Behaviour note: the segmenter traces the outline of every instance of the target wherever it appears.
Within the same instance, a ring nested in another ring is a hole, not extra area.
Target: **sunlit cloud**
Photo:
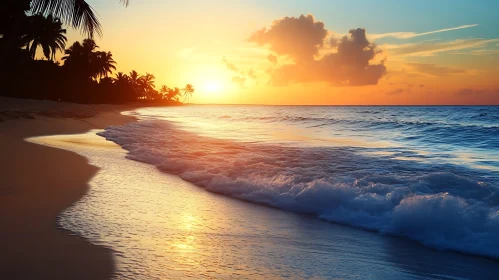
[[[499,89],[481,89],[463,88],[458,90],[454,93],[457,95],[467,96],[472,95],[495,94],[499,95]]]
[[[227,61],[225,57],[222,58],[222,63],[230,70],[234,72],[239,72],[239,68],[234,64]]]
[[[237,85],[242,88],[245,88],[246,78],[239,76],[235,76],[233,77],[232,78],[232,83],[236,84]]]
[[[389,91],[385,94],[390,95],[395,95],[402,94],[405,90],[401,88],[396,89],[391,91]]]
[[[408,66],[410,70],[419,73],[431,76],[435,76],[438,77],[451,75],[464,74],[468,73],[468,70],[444,66],[439,66],[434,64],[414,63],[406,63],[406,66]]]
[[[298,18],[294,17],[287,17],[273,21],[272,25],[268,28],[262,28],[251,35],[248,41],[256,43],[261,46],[268,46],[279,55],[287,55],[297,60],[310,60],[318,53],[318,49],[324,44],[324,40],[328,32],[324,27],[324,23],[320,21],[316,21],[312,14],[306,16],[302,15]]]
[[[249,41],[263,47],[267,47],[274,53],[266,57],[272,62],[277,62],[278,57],[284,57],[291,58],[292,63],[282,64],[271,71],[271,85],[285,85],[291,82],[297,83],[316,82],[326,82],[332,85],[345,86],[375,85],[386,71],[383,60],[378,64],[371,63],[375,56],[381,52],[374,44],[367,39],[365,29],[350,29],[349,34],[335,40],[329,52],[324,53],[317,59],[319,52],[323,47],[327,37],[331,32],[325,29],[323,22],[317,20],[310,15],[297,17],[286,17],[273,21],[270,27],[260,29],[250,36]]]
[[[247,71],[244,70],[237,66],[233,63],[228,61],[225,57],[222,57],[222,62],[226,67],[226,68],[236,75],[232,77],[232,83],[236,84],[243,88],[246,86],[246,82],[249,78],[255,81],[259,80],[255,70],[251,68]]]
[[[476,38],[474,39],[459,39],[451,41],[428,43],[401,44],[395,45],[381,45],[382,48],[388,51],[389,55],[394,56],[429,56],[434,55],[441,52],[450,51],[469,49],[483,47],[490,43],[499,41],[499,39],[484,39]]]
[[[452,52],[452,54],[459,55],[474,55],[481,56],[494,55],[498,55],[499,53],[499,48],[494,48],[492,49],[477,49],[465,51],[460,51]],[[495,46],[498,47],[498,45]]]
[[[258,79],[258,78],[254,70],[252,69],[251,68],[248,72],[247,76],[250,78],[255,80]]]
[[[469,25],[464,25],[456,27],[443,29],[432,31],[420,33],[410,32],[396,32],[377,34],[373,34],[369,35],[369,38],[374,40],[382,38],[391,37],[401,39],[408,39],[420,36],[428,35],[432,34],[445,32],[463,29],[474,27],[478,26],[478,24],[471,24]]]
[[[468,95],[476,93],[481,93],[485,92],[484,90],[480,89],[481,90],[476,90],[469,88],[465,88],[458,90],[456,93],[456,94],[461,95]]]
[[[276,55],[270,54],[267,56],[267,58],[271,63],[276,64],[278,61],[278,59]]]

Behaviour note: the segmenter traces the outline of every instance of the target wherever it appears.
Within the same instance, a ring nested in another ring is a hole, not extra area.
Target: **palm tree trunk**
[[[35,59],[37,46],[37,42],[33,41],[32,45],[31,43],[31,48],[29,50],[30,55],[33,60]]]

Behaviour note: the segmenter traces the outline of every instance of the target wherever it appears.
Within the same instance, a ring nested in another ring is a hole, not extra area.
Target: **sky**
[[[95,38],[101,50],[112,52],[119,71],[127,73],[133,70],[155,74],[157,86],[181,87],[190,82],[197,89],[191,103],[241,104],[340,105],[390,105],[499,104],[499,0],[468,1],[456,0],[422,1],[318,0],[255,0],[251,1],[207,0],[131,0],[127,8],[116,1],[86,0],[97,12],[103,26],[103,36]],[[68,28],[68,45],[84,38],[79,32]]]

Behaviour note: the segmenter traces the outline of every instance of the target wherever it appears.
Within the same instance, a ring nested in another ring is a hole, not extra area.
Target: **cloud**
[[[469,50],[465,52],[452,52],[452,54],[459,55],[471,55],[482,56],[495,55],[499,54],[499,49],[497,48],[493,48],[491,49],[479,49]],[[498,46],[497,44],[496,47]]]
[[[408,32],[397,32],[378,34],[370,34],[369,38],[374,40],[383,38],[390,37],[401,39],[409,39],[415,37],[421,36],[438,33],[456,30],[464,29],[478,26],[478,24],[471,24],[469,25],[464,25],[456,27],[449,28],[432,31],[422,33]]]
[[[444,76],[460,74],[466,74],[467,72],[466,70],[462,69],[454,68],[443,66],[438,66],[434,64],[412,63],[406,63],[407,66],[412,70],[418,73],[419,73],[427,75],[439,77]]]
[[[464,95],[481,94],[486,93],[487,91],[483,89],[476,89],[466,88],[462,88],[456,92],[456,94],[460,95]]]
[[[312,14],[306,16],[302,15],[298,18],[294,17],[287,17],[274,21],[269,28],[263,28],[257,31],[250,36],[249,41],[257,44],[261,46],[268,46],[279,55],[287,55],[297,60],[310,60],[318,53],[318,49],[323,46],[324,40],[328,32],[324,27],[324,23],[320,21],[316,21]]]
[[[239,85],[242,89],[243,88],[245,87],[246,79],[246,78],[239,76],[233,76],[232,79],[232,83]]]
[[[252,69],[251,68],[248,72],[248,75],[247,76],[252,79],[257,80],[258,78],[254,70]]]
[[[328,32],[321,21],[316,21],[312,15],[302,15],[298,18],[294,17],[287,17],[274,21],[270,27],[261,29],[251,35],[249,41],[262,46],[268,46],[276,55],[289,57],[295,63],[280,65],[271,72],[271,85],[284,85],[289,83],[324,82],[340,86],[352,86],[375,85],[386,72],[386,68],[383,62],[376,64],[370,63],[380,51],[376,46],[367,39],[365,29],[353,29],[346,35],[336,41],[334,47],[320,57],[316,57],[324,45]]]
[[[276,64],[277,64],[278,60],[277,56],[272,54],[269,54],[267,57],[267,58],[271,63]]]
[[[225,57],[223,57],[222,62],[223,63],[225,64],[228,69],[234,72],[239,72],[239,68],[235,65],[234,64],[227,61]]]
[[[392,91],[387,92],[388,95],[397,95],[403,93],[405,90],[401,88],[397,88],[399,89],[396,89]]]
[[[243,70],[234,64],[230,62],[224,57],[223,56],[222,61],[222,62],[230,71],[235,73],[237,75],[232,77],[232,83],[236,84],[243,88],[245,87],[246,82],[248,79],[252,79],[257,82],[258,81],[258,77],[255,72],[252,68],[246,72],[246,70]]]
[[[382,47],[388,51],[390,55],[397,56],[428,56],[433,55],[440,52],[458,50],[474,48],[482,47],[490,43],[499,41],[499,39],[480,39],[476,38],[474,39],[459,39],[451,41],[430,43],[405,44],[393,45],[383,45]]]

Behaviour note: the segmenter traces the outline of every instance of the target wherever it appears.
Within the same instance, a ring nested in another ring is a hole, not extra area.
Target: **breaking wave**
[[[371,154],[369,148],[347,147],[302,147],[273,143],[243,142],[204,136],[182,129],[170,122],[162,120],[146,120],[121,126],[108,128],[99,135],[120,145],[127,150],[129,159],[152,164],[162,171],[177,174],[183,179],[212,192],[255,203],[267,205],[289,211],[313,215],[320,219],[375,231],[380,233],[407,237],[433,248],[499,258],[499,191],[496,178],[489,173],[464,166],[446,163],[422,162],[401,159],[381,153]]]

